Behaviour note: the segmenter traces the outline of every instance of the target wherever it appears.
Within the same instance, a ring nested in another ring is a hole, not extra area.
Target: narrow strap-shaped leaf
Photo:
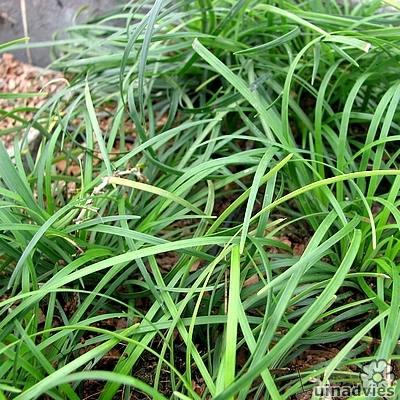
[[[98,143],[103,160],[107,171],[108,175],[112,175],[112,168],[108,153],[106,146],[96,115],[91,96],[88,82],[86,82],[85,89],[85,101],[90,122],[95,136]]]
[[[10,190],[14,191],[17,194],[22,198],[26,206],[34,211],[39,215],[43,215],[42,211],[37,205],[30,190],[24,183],[24,182],[19,175],[15,167],[11,161],[2,141],[0,141],[0,176]]]

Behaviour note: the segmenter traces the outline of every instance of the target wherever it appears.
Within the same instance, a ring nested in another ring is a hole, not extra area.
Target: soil
[[[145,350],[134,367],[131,375],[153,387],[159,360],[156,356]],[[83,383],[82,388],[82,399],[97,399],[104,388],[105,382],[91,380]],[[105,355],[99,362],[97,366],[98,369],[112,371],[123,353],[123,348],[115,348]],[[171,384],[171,380],[170,371],[162,366],[160,375],[159,384],[157,390],[168,398],[172,395],[173,391]],[[185,369],[185,354],[178,344],[174,349],[174,366],[182,373]],[[200,395],[204,394],[205,384],[198,371],[193,369],[192,374],[192,388]],[[133,389],[129,400],[151,400],[151,397],[139,391]],[[123,398],[123,388],[115,394],[114,399],[119,400]],[[160,351],[162,347],[153,344],[154,350]],[[167,351],[165,358],[168,360],[170,356]]]
[[[0,95],[0,110],[10,111],[16,108],[25,108],[25,110],[16,113],[17,116],[28,121],[32,120],[34,109],[40,106],[46,102],[48,96],[43,94],[50,94],[55,92],[59,89],[64,86],[66,81],[61,73],[49,70],[38,68],[28,64],[23,63],[15,58],[12,54],[4,53],[0,59],[0,93],[38,93],[38,96],[26,98],[8,99],[2,99]],[[22,127],[23,123],[18,121],[14,118],[2,114],[0,118],[0,131],[7,129]],[[7,148],[13,145],[14,134],[2,135],[0,137]]]

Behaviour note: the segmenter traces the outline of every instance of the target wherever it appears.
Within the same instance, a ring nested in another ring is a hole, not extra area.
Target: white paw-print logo
[[[391,386],[394,380],[393,368],[387,361],[383,360],[377,360],[363,366],[360,375],[362,382],[364,388],[373,387],[386,387]]]

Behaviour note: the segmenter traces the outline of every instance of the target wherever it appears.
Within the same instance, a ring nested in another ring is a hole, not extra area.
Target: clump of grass
[[[37,154],[16,154],[12,161],[0,145],[1,197],[1,347],[0,388],[6,397],[29,399],[40,397],[79,399],[90,395],[99,399],[130,398],[140,392],[151,398],[284,399],[313,389],[316,378],[326,382],[358,382],[353,366],[376,359],[397,360],[399,331],[399,179],[398,158],[400,85],[398,81],[399,43],[399,13],[381,13],[377,1],[351,6],[328,2],[290,2],[226,1],[171,2],[159,1],[127,6],[102,19],[67,29],[67,38],[50,43],[56,56],[52,67],[63,70],[71,83],[38,111],[33,122],[44,136]],[[334,356],[295,373],[293,367],[307,350],[334,349]],[[294,251],[281,237],[299,231],[302,251]],[[63,159],[64,172],[58,173],[55,167]],[[149,359],[147,375],[138,372]],[[104,381],[97,393],[91,386]],[[70,165],[79,171],[69,176]]]

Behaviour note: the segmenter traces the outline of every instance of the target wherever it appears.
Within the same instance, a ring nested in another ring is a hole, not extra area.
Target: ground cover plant
[[[62,70],[69,84],[51,96],[16,135],[36,128],[42,136],[37,150],[16,144],[12,159],[0,144],[1,206],[0,398],[103,399],[278,399],[311,398],[315,385],[357,385],[362,366],[374,360],[386,360],[396,379],[400,328],[399,222],[399,72],[400,50],[399,13],[376,0],[355,4],[326,1],[293,2],[199,0],[170,2],[158,0],[154,2],[132,3],[106,16],[68,29],[65,35],[49,43],[55,60],[51,68]],[[18,117],[8,110],[7,117]]]

